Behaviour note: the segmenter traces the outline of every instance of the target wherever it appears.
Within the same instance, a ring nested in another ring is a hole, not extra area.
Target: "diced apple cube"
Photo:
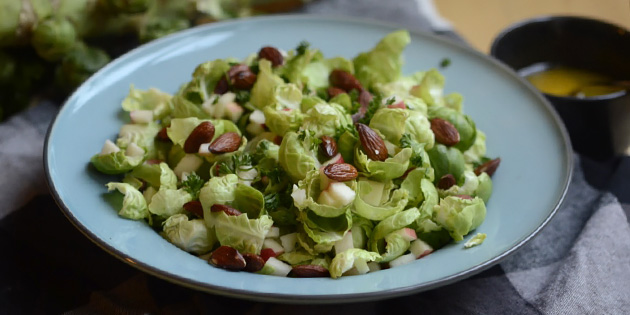
[[[108,139],[107,139],[104,144],[101,151],[100,155],[106,155],[120,151],[120,148],[110,140]]]
[[[416,231],[410,228],[403,228],[401,229],[393,232],[391,233],[398,234],[405,240],[410,242],[416,240],[417,238]]]
[[[380,264],[372,261],[372,262],[367,263],[370,272],[378,271],[382,269]]]
[[[278,227],[272,226],[269,231],[266,235],[265,238],[278,238],[280,233],[280,229]]]
[[[126,156],[135,157],[143,156],[145,154],[145,150],[140,147],[136,144],[132,142],[133,143],[129,144],[125,152],[125,154]]]
[[[398,267],[403,265],[408,264],[416,260],[416,256],[414,254],[410,253],[401,256],[389,262],[389,266],[392,268]]]
[[[181,178],[183,172],[191,173],[197,170],[203,163],[203,159],[194,154],[186,154],[178,163],[173,170],[176,175]]]
[[[281,254],[285,252],[285,251],[281,244],[277,242],[277,241],[273,239],[268,238],[263,241],[263,248],[269,248],[273,250],[275,252],[276,256]]]
[[[242,115],[244,111],[243,107],[234,102],[231,102],[226,105],[226,116],[235,123],[239,120]]]
[[[433,249],[430,245],[423,241],[419,239],[412,241],[409,249],[411,253],[413,253],[418,259],[423,257],[429,254],[433,251]]]
[[[295,246],[297,242],[297,233],[291,233],[280,236],[280,240],[285,252],[292,252],[295,248]]]
[[[369,272],[370,270],[369,266],[368,265],[364,259],[355,259],[354,264],[354,266],[359,274],[365,274]]]
[[[337,241],[334,243],[335,253],[339,254],[349,249],[354,248],[353,241],[353,236],[351,231],[348,231],[341,240]]]
[[[259,110],[255,110],[250,114],[249,118],[250,122],[261,125],[265,124],[266,121],[265,116],[263,112]]]
[[[343,183],[339,182],[334,182],[330,184],[330,185],[328,190],[331,196],[336,200],[338,204],[342,206],[342,207],[347,205],[354,201],[356,194],[354,190]]]
[[[270,257],[266,262],[265,266],[269,266],[273,268],[273,273],[272,271],[271,275],[285,277],[291,272],[292,268],[291,266],[281,261],[274,257]]]
[[[239,181],[238,182],[245,185],[251,186],[251,182],[258,176],[258,172],[257,169],[252,167],[253,168],[251,168],[247,170],[239,169],[237,172],[237,176],[239,177]]]
[[[130,112],[130,118],[133,123],[149,123],[153,121],[153,111],[151,110],[134,110]]]
[[[297,206],[302,205],[306,202],[307,198],[305,189],[297,189],[297,188],[296,184],[295,186],[294,184],[293,191],[291,194],[292,199],[294,200],[294,204]]]

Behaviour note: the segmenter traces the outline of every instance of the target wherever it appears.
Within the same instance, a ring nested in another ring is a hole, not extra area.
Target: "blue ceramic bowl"
[[[328,56],[352,57],[370,48],[385,35],[399,27],[365,20],[309,16],[275,16],[220,23],[194,28],[150,43],[132,51],[108,65],[83,84],[67,101],[49,130],[44,154],[49,186],[61,209],[77,228],[103,249],[129,264],[151,274],[185,286],[213,293],[242,298],[290,303],[327,303],[372,300],[409,294],[451,283],[486,269],[516,250],[536,234],[552,217],[562,200],[571,176],[572,157],[567,135],[548,103],[515,73],[484,55],[461,45],[421,32],[411,32],[412,41],[404,53],[406,73],[437,67],[444,58],[451,59],[451,65],[441,71],[446,77],[446,92],[458,91],[463,95],[465,110],[487,135],[488,156],[501,157],[502,163],[494,178],[494,192],[487,206],[487,219],[476,231],[489,235],[481,246],[464,250],[463,242],[451,244],[424,258],[407,265],[364,275],[330,279],[297,279],[227,271],[212,267],[206,262],[175,247],[163,239],[145,223],[123,219],[111,205],[104,185],[115,178],[96,173],[88,165],[90,157],[99,151],[105,139],[115,139],[122,122],[120,104],[132,84],[143,89],[154,87],[173,93],[183,83],[188,81],[195,66],[204,61],[231,56],[241,58],[267,44],[289,50],[305,39]]]

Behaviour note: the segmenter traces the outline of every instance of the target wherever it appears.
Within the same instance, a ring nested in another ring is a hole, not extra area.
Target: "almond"
[[[163,142],[171,142],[170,138],[168,136],[167,131],[167,127],[163,127],[157,134],[155,139]]]
[[[386,147],[383,139],[373,130],[367,126],[360,123],[356,123],[356,128],[358,132],[360,141],[363,149],[369,158],[375,161],[384,161],[388,156],[388,151]]]
[[[191,201],[184,204],[183,207],[185,210],[194,214],[201,218],[203,218],[203,209],[202,205],[200,201]]]
[[[272,64],[273,68],[279,66],[283,64],[284,58],[282,54],[281,54],[279,50],[273,47],[267,46],[268,47],[264,47],[259,51],[258,56],[259,58],[269,60]]]
[[[337,144],[334,138],[325,135],[320,138],[321,142],[319,146],[319,147],[321,154],[327,158],[331,158],[335,156],[338,152]]]
[[[236,89],[241,90],[248,90],[252,88],[255,83],[257,79],[257,75],[253,73],[253,72],[249,70],[245,70],[237,73],[231,78],[232,82],[232,86]]]
[[[493,175],[497,169],[500,164],[501,160],[500,158],[497,158],[486,162],[475,169],[474,171],[477,176],[481,175],[484,172],[488,174],[489,176],[493,176]]]
[[[237,150],[240,146],[241,142],[241,136],[234,132],[228,132],[223,134],[216,139],[210,144],[209,149],[211,153],[217,154],[233,152]]]
[[[215,204],[211,206],[211,212],[224,212],[229,216],[237,216],[243,214],[238,210],[236,209],[226,205],[219,204]]]
[[[454,176],[451,174],[447,174],[443,176],[442,176],[438,182],[437,187],[440,189],[446,190],[455,185],[456,184],[456,180]]]
[[[216,94],[220,94],[220,95],[224,94],[229,91],[229,85],[228,81],[224,75],[217,83],[214,89],[214,93]]]
[[[215,128],[213,124],[209,121],[205,121],[198,125],[191,133],[186,140],[184,144],[184,151],[187,153],[197,153],[201,144],[210,142],[214,136]]]
[[[243,256],[235,249],[229,246],[219,246],[211,255],[208,261],[217,267],[229,270],[237,271],[242,270],[246,267],[246,262]]]
[[[242,270],[249,272],[256,272],[260,270],[264,267],[265,263],[265,261],[261,256],[254,254],[248,253],[242,254],[245,260],[246,264],[246,267]]]
[[[250,71],[250,69],[247,65],[243,64],[238,64],[230,67],[230,68],[227,72],[227,76],[231,79],[237,74],[244,71]]]
[[[293,267],[290,276],[300,278],[328,277],[331,275],[328,270],[322,266],[318,265],[299,265]]]
[[[332,98],[338,95],[346,93],[347,92],[339,88],[331,86],[327,90],[327,92],[330,98]]]
[[[337,181],[342,182],[352,180],[358,177],[358,171],[353,165],[346,163],[337,163],[335,164],[330,164],[325,167],[323,171],[326,176],[331,179]]]
[[[439,118],[434,118],[430,120],[431,125],[431,129],[435,136],[436,141],[447,146],[452,146],[456,144],[460,141],[460,136],[458,131],[453,124],[446,120]]]
[[[353,75],[346,71],[338,69],[334,69],[329,76],[329,81],[332,86],[339,88],[347,92],[355,89],[362,90],[361,83]]]

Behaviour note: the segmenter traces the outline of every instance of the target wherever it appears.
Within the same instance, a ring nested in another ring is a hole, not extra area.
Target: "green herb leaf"
[[[204,181],[194,172],[187,176],[186,180],[182,183],[182,184],[183,189],[192,195],[193,199],[198,199],[200,189],[204,186]]]
[[[445,68],[449,66],[451,62],[452,61],[448,58],[444,58],[440,63],[440,67],[443,68]]]
[[[310,45],[310,43],[306,41],[301,41],[299,45],[297,46],[296,50],[296,54],[299,56],[305,54]]]

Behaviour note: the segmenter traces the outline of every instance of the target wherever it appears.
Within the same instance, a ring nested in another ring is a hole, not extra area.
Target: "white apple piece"
[[[268,248],[273,250],[277,256],[280,255],[285,252],[285,250],[280,243],[273,239],[267,238],[263,241],[263,249]]]
[[[106,155],[120,151],[120,148],[110,140],[108,139],[107,139],[104,144],[100,153],[100,155]]]
[[[183,172],[191,173],[197,170],[203,163],[203,159],[194,154],[186,154],[178,163],[172,171],[181,179]]]
[[[154,119],[152,110],[132,110],[134,111],[130,111],[130,118],[133,123],[142,123],[144,124],[152,122]]]
[[[353,237],[351,231],[349,230],[344,236],[341,240],[339,240],[334,243],[335,253],[339,254],[349,249],[354,248],[353,241]]]
[[[355,259],[354,266],[359,274],[365,274],[371,271],[367,263],[364,259]]]
[[[345,206],[349,204],[354,201],[356,194],[354,190],[343,183],[339,182],[335,182],[330,185],[328,190],[331,196],[341,204]]]
[[[344,163],[343,157],[342,157],[340,153],[337,153],[336,155],[327,161],[322,164],[322,168],[330,164],[333,164]],[[389,151],[389,148],[388,149]]]
[[[296,185],[294,183],[293,187],[293,191],[291,195],[294,201],[294,204],[298,207],[299,207],[305,204],[307,200],[306,191],[303,189],[298,189]]]
[[[401,256],[389,262],[389,266],[392,268],[398,267],[412,262],[416,260],[416,256],[414,254],[410,253]]]
[[[373,272],[378,271],[382,269],[380,264],[372,261],[372,262],[367,263],[368,269],[369,267],[369,272]]]
[[[211,95],[201,106],[204,111],[208,114],[212,116],[214,115],[216,104],[218,103],[218,99],[221,95]],[[227,94],[231,92],[226,93]]]
[[[294,251],[296,243],[297,243],[297,233],[291,233],[280,236],[280,241],[285,251],[286,252],[290,252]]]
[[[263,126],[266,122],[265,117],[263,112],[259,110],[255,110],[250,114],[249,119],[250,123],[246,126],[246,130],[250,133],[254,135],[257,135],[265,131]]]
[[[256,168],[251,167],[250,169],[240,169],[237,171],[237,175],[239,178],[238,182],[245,185],[251,186],[251,182],[258,176],[258,172]]]
[[[139,157],[144,155],[145,154],[145,150],[140,147],[136,144],[132,142],[133,143],[129,144],[125,152],[126,157],[127,156],[134,157]]]
[[[291,272],[292,268],[291,266],[285,263],[274,257],[270,257],[266,262],[265,266],[267,266],[271,267],[273,271],[270,275],[285,277]]]
[[[416,231],[410,228],[403,228],[401,229],[393,232],[391,232],[395,234],[399,234],[403,239],[410,242],[416,240],[417,238],[417,236]]]
[[[198,154],[205,157],[209,157],[213,155],[214,154],[210,151],[209,146],[212,144],[210,143],[204,143],[200,145],[198,152]]]
[[[412,241],[409,249],[411,253],[415,255],[417,259],[421,258],[433,252],[433,248],[430,245],[423,241],[419,239]]]
[[[280,234],[280,230],[278,227],[272,226],[267,234],[266,234],[265,238],[278,238]]]
[[[386,140],[384,140],[384,142],[389,154],[392,155],[396,152],[397,147],[392,143]]]
[[[242,107],[238,104],[235,102],[231,102],[226,105],[226,111],[225,116],[231,120],[235,123],[239,120],[242,115],[244,111],[243,107]]]

